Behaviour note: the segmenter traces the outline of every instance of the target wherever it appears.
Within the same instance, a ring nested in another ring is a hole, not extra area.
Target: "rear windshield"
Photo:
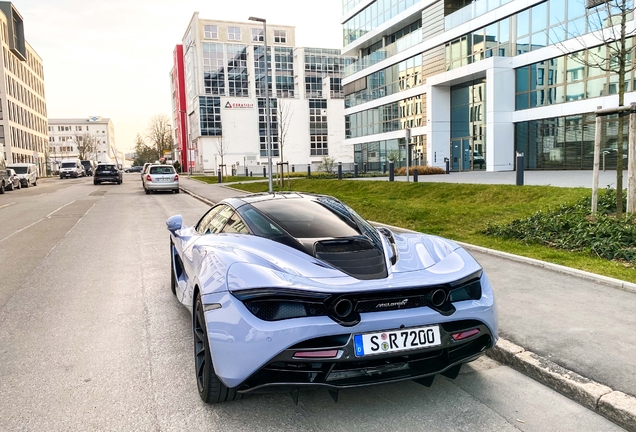
[[[332,211],[326,206],[312,200],[288,198],[251,203],[254,207],[264,213],[292,236],[298,238],[343,237],[347,237],[360,235],[359,231],[352,220],[346,209],[342,209],[343,214],[339,215],[336,211]]]
[[[82,161],[81,164],[85,167],[90,167],[91,165],[90,161]]]
[[[28,167],[14,167],[10,168],[12,169],[18,174],[27,174],[28,170]]]
[[[115,165],[99,165],[96,170],[99,171],[111,171],[116,170],[116,169]]]
[[[61,165],[62,168],[71,168],[76,167],[76,163],[72,162],[63,162]]]
[[[150,169],[149,173],[152,174],[172,174],[176,172],[172,166],[152,166],[154,167],[150,167]]]

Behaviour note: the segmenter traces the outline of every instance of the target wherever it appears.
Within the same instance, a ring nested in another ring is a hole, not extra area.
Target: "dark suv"
[[[96,166],[94,173],[93,180],[94,186],[103,182],[115,182],[118,184],[122,184],[123,178],[122,171],[118,168],[116,164],[111,164],[101,163]]]

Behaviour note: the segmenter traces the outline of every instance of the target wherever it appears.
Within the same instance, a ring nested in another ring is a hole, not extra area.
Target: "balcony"
[[[422,42],[422,31],[415,31],[396,41],[392,44],[388,45],[382,49],[351,63],[344,68],[344,77],[347,77],[353,74],[361,71],[371,66],[395,55]]]

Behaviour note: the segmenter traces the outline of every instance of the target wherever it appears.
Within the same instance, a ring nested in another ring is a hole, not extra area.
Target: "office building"
[[[173,114],[177,130],[182,122],[177,97],[178,81],[174,79],[181,67],[178,62],[183,61],[183,74],[186,99],[184,113],[187,117],[187,137],[181,137],[187,145],[179,144],[189,152],[186,158],[193,170],[215,171],[224,164],[228,172],[232,166],[242,175],[245,167],[262,175],[262,167],[267,165],[267,151],[266,90],[270,97],[270,118],[273,164],[283,160],[300,169],[312,164],[317,167],[325,156],[340,162],[352,162],[354,152],[344,145],[344,105],[341,78],[345,60],[341,57],[338,49],[295,47],[295,27],[267,24],[267,40],[269,55],[269,82],[266,78],[263,26],[261,22],[233,22],[202,19],[195,12],[184,35],[182,48],[178,47],[175,51],[183,50],[183,57],[176,56],[173,71]]]
[[[0,148],[3,152],[4,159],[9,163],[37,163],[40,176],[47,174],[44,162],[47,143],[47,116],[42,59],[25,39],[23,18],[11,2],[0,2],[0,43],[2,47],[2,67],[0,73]]]
[[[354,148],[356,162],[379,166],[391,152],[400,152],[399,163],[403,165],[408,154],[409,162],[444,167],[447,157],[453,170],[485,169],[489,171],[514,170],[517,153],[524,153],[526,169],[592,169],[594,138],[594,110],[618,106],[618,75],[590,64],[590,58],[601,59],[606,67],[611,61],[600,40],[592,32],[602,26],[608,28],[620,21],[603,15],[604,4],[588,10],[583,0],[479,0],[475,1],[425,0],[343,0],[343,55],[357,58],[345,68],[343,81],[345,94],[346,144]],[[625,104],[636,101],[633,70],[626,74]],[[616,148],[618,126],[609,125],[603,146]],[[628,14],[628,31],[634,31],[634,16]],[[407,153],[406,139],[407,128],[411,135]]]
[[[84,118],[48,119],[49,149],[48,158],[51,171],[58,171],[60,162],[64,159],[77,158],[107,163],[116,163],[122,166],[126,163],[124,153],[118,150],[115,144],[114,127],[112,120],[98,116],[92,116]],[[89,145],[85,144],[88,139]]]

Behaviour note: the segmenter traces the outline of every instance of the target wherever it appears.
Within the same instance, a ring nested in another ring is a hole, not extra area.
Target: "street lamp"
[[[249,17],[248,20],[263,23],[264,51],[266,76],[265,82],[266,104],[266,133],[267,147],[268,167],[269,189],[269,193],[273,193],[272,168],[271,132],[270,131],[270,111],[269,88],[269,77],[268,56],[267,58],[268,50],[266,28],[266,19],[254,17]]]

